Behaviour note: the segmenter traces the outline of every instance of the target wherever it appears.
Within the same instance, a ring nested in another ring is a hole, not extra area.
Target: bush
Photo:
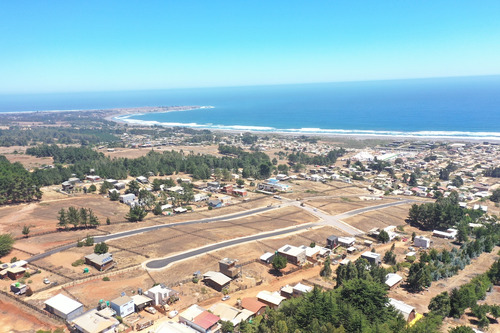
[[[212,210],[214,208],[212,206],[208,206],[208,210]]]
[[[31,276],[30,272],[25,272],[24,275],[25,279],[26,278],[32,277]]]
[[[101,279],[104,281],[110,281],[110,278],[106,276]],[[118,320],[118,317],[117,318]]]
[[[407,262],[412,263],[416,260],[416,257],[414,256],[407,256],[406,258]]]
[[[17,261],[18,261],[17,257],[12,257],[10,261],[12,263],[16,262]]]
[[[195,285],[196,284],[199,282],[199,279],[195,277],[193,277],[192,281]]]
[[[74,267],[76,267],[84,264],[84,259],[79,259],[75,261],[71,264]]]
[[[78,241],[77,243],[77,247],[83,247],[84,243],[82,241]]]

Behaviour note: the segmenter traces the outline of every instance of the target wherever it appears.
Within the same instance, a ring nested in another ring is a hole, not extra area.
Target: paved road
[[[238,213],[222,216],[211,218],[181,222],[152,226],[107,235],[95,236],[94,239],[95,243],[104,242],[119,238],[126,237],[142,233],[171,227],[195,224],[210,223],[235,219],[264,212],[275,208],[277,207],[262,207],[259,208]],[[25,261],[31,262],[42,259],[49,256],[62,251],[75,247],[75,243],[67,245],[50,250],[41,254],[35,255]]]
[[[161,259],[152,260],[146,263],[145,266],[150,269],[163,269],[168,265],[175,262],[187,259],[216,250],[231,246],[253,241],[277,236],[299,231],[305,229],[313,227],[317,225],[317,224],[312,223],[300,225],[294,228],[289,228],[260,234],[236,239],[229,240],[186,252]]]

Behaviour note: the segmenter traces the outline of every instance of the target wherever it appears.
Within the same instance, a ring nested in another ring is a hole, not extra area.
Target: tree
[[[96,215],[93,213],[92,209],[89,208],[88,211],[88,217],[89,225],[92,227],[96,227],[100,225],[100,222]]]
[[[239,187],[243,187],[245,183],[244,179],[240,178],[236,180],[236,182]]]
[[[431,276],[429,267],[425,263],[421,262],[416,262],[418,263],[413,263],[410,267],[409,273],[407,279],[408,287],[410,291],[417,292],[423,290],[423,288],[431,285]]]
[[[229,321],[221,321],[221,329],[222,333],[230,333],[234,332],[234,328],[233,324]]]
[[[458,188],[462,186],[464,184],[463,180],[460,176],[456,176],[452,181],[452,185]]]
[[[62,208],[61,208],[58,213],[58,221],[59,221],[57,225],[62,228],[67,229],[68,227],[68,219],[67,219],[65,210]]]
[[[410,178],[408,182],[409,187],[410,186],[414,186],[418,185],[417,181],[417,177],[415,173],[411,173]]]
[[[497,188],[497,189],[492,192],[494,193],[490,196],[490,200],[493,202],[498,203],[500,202],[500,188]]]
[[[449,316],[451,310],[450,299],[448,292],[444,292],[432,298],[428,306],[428,309],[441,316],[445,317]]]
[[[78,211],[75,207],[71,206],[68,208],[67,215],[68,223],[72,225],[75,229],[79,226],[80,222],[80,216]]]
[[[135,222],[142,221],[144,218],[148,213],[139,205],[134,205],[136,206],[131,207],[129,211],[125,217],[128,221],[133,222]]]
[[[413,242],[416,236],[416,233],[414,232],[413,231],[411,236],[412,242]]]
[[[330,277],[332,273],[331,262],[330,258],[328,255],[325,260],[323,268],[320,273],[321,276],[326,277]]]
[[[117,191],[112,191],[111,193],[110,191],[109,197],[111,201],[118,201],[120,196],[120,193]]]
[[[393,251],[386,251],[383,258],[383,262],[390,265],[395,265],[396,263],[396,256]]]
[[[28,236],[30,232],[30,227],[26,225],[24,225],[22,230],[22,234],[26,237],[28,237]]]
[[[95,244],[94,249],[94,253],[99,254],[103,254],[108,252],[108,245],[106,243],[102,242],[101,243]]]
[[[139,195],[140,187],[138,182],[134,180],[133,180],[128,183],[128,188],[126,191],[127,195],[128,193],[132,193],[136,195],[137,196]]]
[[[93,184],[91,184],[88,189],[88,192],[91,193],[96,192],[97,189],[95,185]]]
[[[106,220],[106,224],[109,225],[111,224],[111,222],[109,217],[107,217]]]
[[[158,204],[157,202],[153,210],[153,214],[156,215],[160,215],[162,212],[161,205],[158,201]]]
[[[458,230],[456,238],[458,242],[463,243],[467,242],[469,238],[470,229],[468,224],[466,220],[463,220],[458,224],[457,229]]]
[[[385,230],[381,230],[377,238],[379,242],[383,243],[387,243],[390,239],[389,235]]]
[[[92,236],[88,235],[86,236],[88,237],[86,237],[84,242],[85,246],[92,246],[94,243],[94,238]]]
[[[79,211],[79,217],[80,225],[82,225],[86,228],[88,227],[89,219],[89,218],[88,214],[87,209],[82,207]]]
[[[151,210],[155,203],[156,198],[154,194],[147,190],[143,189],[142,188],[139,192],[138,199],[140,204],[146,208],[146,209]]]
[[[275,270],[279,272],[287,266],[287,258],[278,254],[276,254],[273,259],[272,264],[272,265]]]
[[[12,247],[15,241],[11,234],[0,234],[0,257],[2,257],[8,254],[12,249]]]

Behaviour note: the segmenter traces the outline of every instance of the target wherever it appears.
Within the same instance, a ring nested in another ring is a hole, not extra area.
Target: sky
[[[69,1],[35,1],[2,1],[0,8],[0,94],[133,90],[323,82],[354,81],[500,74],[500,0],[466,1],[405,1],[395,0],[373,1],[345,1],[323,0],[308,1],[282,0],[224,1],[217,0],[147,1]]]

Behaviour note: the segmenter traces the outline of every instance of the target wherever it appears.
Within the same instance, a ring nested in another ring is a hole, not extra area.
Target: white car
[[[170,311],[168,314],[168,317],[171,319],[175,317],[178,313],[178,311],[176,310],[172,310],[174,311]]]
[[[146,306],[145,311],[151,314],[156,314],[157,310],[153,307],[147,307]]]
[[[225,301],[230,299],[230,297],[231,296],[227,295],[223,297],[222,296],[222,301]]]
[[[50,284],[51,283],[49,279],[47,278],[46,277],[43,281],[44,284]]]

